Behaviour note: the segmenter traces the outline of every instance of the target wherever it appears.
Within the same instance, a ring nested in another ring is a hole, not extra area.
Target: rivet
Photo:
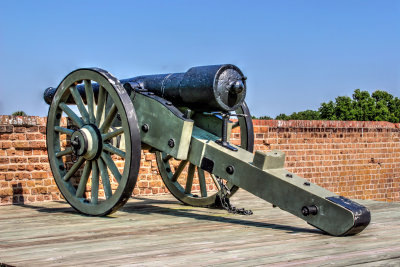
[[[310,186],[310,182],[304,182],[305,187],[306,186]]]
[[[168,101],[164,103],[167,105],[170,106],[172,105],[172,103]]]
[[[226,168],[226,172],[231,175],[233,174],[235,170],[233,166],[229,165],[231,166],[229,166]]]
[[[168,144],[169,147],[173,148],[175,146],[175,142],[174,139],[169,139]]]
[[[149,128],[148,124],[143,124],[142,127],[141,126],[143,132],[147,133],[149,129]]]
[[[288,173],[287,175],[286,173],[286,177],[291,178],[293,178],[293,175]]]

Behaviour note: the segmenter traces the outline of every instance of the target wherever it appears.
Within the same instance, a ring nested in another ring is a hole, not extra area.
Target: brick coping
[[[400,128],[400,123],[394,123],[383,121],[335,121],[313,120],[290,120],[286,121],[280,120],[262,120],[254,119],[252,123],[256,126],[283,127],[284,128],[396,128]],[[32,126],[45,125],[48,117],[32,116],[20,116],[4,115],[0,115],[0,125],[27,126]]]

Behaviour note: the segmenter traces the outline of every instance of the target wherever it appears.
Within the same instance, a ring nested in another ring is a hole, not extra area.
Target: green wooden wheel
[[[185,204],[193,206],[208,207],[215,205],[217,195],[220,195],[223,188],[221,188],[216,176],[207,172],[187,161],[181,161],[173,159],[170,155],[162,152],[156,152],[156,158],[160,174],[165,185],[175,198]],[[254,144],[254,137],[253,126],[251,116],[246,103],[243,103],[235,112],[238,114],[245,114],[245,117],[239,117],[238,121],[232,128],[240,127],[240,146],[248,151],[253,152]],[[226,185],[231,193],[226,195],[229,199],[238,189],[238,186],[228,183]],[[199,188],[194,188],[193,183],[194,179],[198,179]],[[188,166],[187,171],[184,170]]]
[[[140,156],[141,143],[136,114],[131,100],[119,80],[106,71],[95,68],[89,69],[78,69],[67,75],[58,87],[49,109],[47,124],[47,142],[48,156],[53,176],[60,191],[69,204],[78,211],[84,214],[98,216],[110,214],[126,203],[131,195],[136,182],[140,164]],[[119,148],[113,145],[116,138],[125,140]],[[72,127],[66,127],[64,117],[69,119],[72,123]],[[94,91],[99,93],[94,96]]]

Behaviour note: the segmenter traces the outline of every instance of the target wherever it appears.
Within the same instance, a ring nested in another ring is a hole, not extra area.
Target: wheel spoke
[[[91,189],[91,203],[93,204],[97,204],[98,202],[99,181],[99,174],[98,167],[96,161],[93,161],[92,164],[92,170]]]
[[[126,154],[121,150],[109,144],[103,144],[103,149],[113,154],[115,154],[123,158],[125,158]]]
[[[110,170],[113,175],[117,181],[119,183],[120,183],[122,175],[120,173],[117,167],[114,162],[111,158],[110,155],[104,152],[102,152],[101,155],[101,157],[104,161],[107,166]]]
[[[95,123],[94,108],[94,99],[93,88],[90,80],[84,80],[85,89],[87,105],[88,106],[89,118],[90,123]]]
[[[175,172],[171,180],[172,182],[176,182],[183,170],[188,162],[187,160],[182,160],[184,161],[181,161],[178,167],[175,171]]]
[[[70,89],[72,95],[79,110],[85,123],[89,123],[89,115],[85,107],[81,97],[76,87],[77,86],[71,86]]]
[[[78,198],[82,198],[84,194],[86,187],[87,182],[92,168],[91,167],[91,161],[87,161],[84,167],[82,175],[76,192],[76,197]]]
[[[203,170],[198,167],[197,168],[199,180],[200,189],[201,193],[201,197],[207,197],[207,192],[205,176],[204,170]]]
[[[97,158],[97,163],[100,170],[101,178],[105,194],[106,198],[107,199],[111,198],[112,194],[112,190],[111,187],[108,173],[107,168],[101,158],[99,158],[98,160]]]
[[[195,169],[197,167],[194,164],[190,163],[189,165],[187,179],[186,183],[185,192],[186,194],[190,194],[191,193],[193,181]]]
[[[103,133],[107,132],[111,125],[111,124],[115,117],[117,113],[117,108],[115,104],[112,104],[112,105],[109,112],[106,117],[101,127],[100,128],[100,132]]]
[[[102,137],[103,141],[106,141],[115,137],[123,133],[124,131],[124,130],[121,126],[121,128],[115,130],[111,132],[105,133],[107,134],[102,134]]]
[[[218,190],[219,192],[221,189],[221,187],[218,181],[217,180],[216,176],[213,174],[211,174],[212,179]]]
[[[104,110],[106,97],[106,93],[105,89],[101,86],[99,86],[99,90],[97,107],[96,114],[96,125],[100,125]]]
[[[73,165],[63,178],[64,181],[68,181],[76,172],[81,166],[85,161],[86,160],[82,157],[80,157],[77,162],[76,161]]]
[[[66,155],[74,153],[73,152],[73,151],[71,147],[67,147],[69,148],[64,149],[66,150],[60,151],[55,154],[57,158],[59,158]]]
[[[72,135],[74,131],[73,130],[58,126],[55,126],[54,129],[56,132],[64,133],[62,134]]]
[[[59,106],[68,116],[75,124],[76,125],[80,128],[84,125],[84,123],[81,118],[78,117],[75,112],[70,109],[64,102],[63,102],[59,104]]]

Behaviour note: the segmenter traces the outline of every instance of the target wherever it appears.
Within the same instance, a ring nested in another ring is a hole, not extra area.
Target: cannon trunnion
[[[265,153],[257,151],[253,155],[254,137],[251,115],[244,100],[246,93],[246,78],[237,66],[228,64],[192,68],[184,73],[149,75],[119,80],[106,71],[97,68],[79,69],[68,74],[57,88],[47,88],[44,97],[46,102],[50,104],[47,125],[47,146],[50,165],[56,182],[65,199],[78,211],[85,214],[97,216],[110,214],[126,203],[132,193],[139,173],[141,149],[146,148],[155,152],[160,175],[167,188],[178,200],[188,205],[209,207],[214,205],[223,198],[230,198],[239,187],[303,219],[312,225],[332,235],[338,236],[356,234],[362,231],[370,222],[370,213],[368,209],[348,199],[336,195],[284,169],[285,154],[279,151]],[[237,117],[234,123],[228,120],[231,116]],[[229,139],[239,133],[240,138]]]

